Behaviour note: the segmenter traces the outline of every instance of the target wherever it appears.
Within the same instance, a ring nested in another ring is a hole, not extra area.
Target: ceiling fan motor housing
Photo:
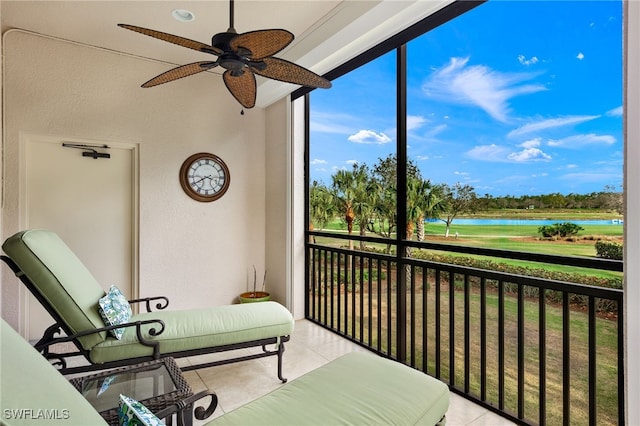
[[[212,37],[212,46],[213,46],[225,52],[219,56],[218,64],[224,68],[231,71],[233,76],[241,76],[244,72],[244,68],[250,60],[246,57],[252,53],[246,49],[239,49],[238,52],[234,52],[230,45],[231,40],[239,35],[235,32],[227,31],[229,32],[219,33]]]

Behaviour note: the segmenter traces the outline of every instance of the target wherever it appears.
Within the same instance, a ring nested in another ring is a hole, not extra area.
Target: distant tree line
[[[526,209],[530,208],[539,209],[597,209],[609,211],[615,211],[622,215],[623,207],[623,197],[622,192],[616,191],[613,186],[606,186],[603,191],[586,194],[564,194],[556,193],[541,195],[525,195],[517,197],[508,195],[498,197],[487,194],[478,198],[478,209],[482,211],[497,209]]]

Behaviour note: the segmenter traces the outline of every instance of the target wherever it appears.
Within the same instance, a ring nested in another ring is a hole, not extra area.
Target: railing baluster
[[[455,273],[449,271],[449,364],[450,386],[456,386],[455,361],[455,335],[456,337],[455,328]]]
[[[428,373],[428,337],[429,333],[428,324],[428,277],[429,271],[426,267],[422,267],[422,313],[423,311],[422,320],[422,357],[423,361],[422,370],[426,373]]]
[[[617,345],[618,353],[617,374],[618,382],[617,389],[621,390],[625,389],[624,362],[624,312],[622,295],[616,301],[616,306],[618,318],[617,323]],[[623,392],[618,391],[618,424],[621,425],[625,424],[625,398]]]
[[[352,255],[345,255],[344,274],[344,333],[347,334],[349,333],[349,326],[348,328],[349,320],[349,306],[348,301],[349,297],[349,285],[351,281],[349,275],[350,269],[349,267],[352,261]]]
[[[504,410],[505,406],[505,344],[504,340],[505,336],[505,329],[504,325],[505,321],[504,302],[504,283],[501,279],[498,284],[498,406],[500,410]]]
[[[410,265],[410,272],[411,273],[410,280],[410,335],[410,365],[415,368],[416,356],[416,348],[415,341],[416,337],[415,316],[416,311],[415,306],[415,272],[416,270],[415,265]]]
[[[546,289],[540,289],[539,296],[539,333],[538,337],[539,351],[539,424],[542,426],[546,425]]]
[[[593,296],[589,296],[588,301],[588,351],[589,395],[589,424],[592,426],[596,426],[597,414],[596,405],[597,401],[596,394],[597,375],[596,366],[596,314],[595,299]]]
[[[570,355],[570,322],[569,299],[569,293],[563,291],[562,307],[563,313],[562,315],[563,319],[563,396],[563,426],[570,426],[570,394],[571,390]]]
[[[392,285],[391,281],[392,277],[391,270],[391,261],[387,261],[387,355],[392,356],[392,300]]]
[[[524,365],[524,344],[525,340],[524,331],[525,330],[524,323],[524,290],[522,285],[518,285],[517,315],[518,332],[517,345],[517,352],[518,374],[517,382],[518,390],[518,405],[517,410],[519,419],[524,419],[524,405],[525,401],[524,396],[524,382],[525,378]]]
[[[323,306],[324,322],[327,322],[327,309],[328,311],[327,302],[328,304],[327,298],[327,294],[329,275],[328,252],[324,250],[324,280],[323,293],[321,293],[321,298]]]
[[[351,336],[355,338],[356,336],[356,290],[357,286],[356,273],[356,261],[357,257],[354,255],[351,264],[351,299]]]
[[[481,347],[480,354],[480,374],[481,388],[480,397],[482,401],[487,401],[487,324],[487,309],[486,286],[486,279],[482,276],[480,284],[480,343]]]
[[[314,248],[312,251],[312,275],[311,279],[312,281],[310,286],[311,300],[309,304],[310,310],[311,310],[310,314],[312,318],[317,318],[315,312],[316,295],[317,275],[319,273],[318,268],[317,261],[317,257],[319,250]]]
[[[334,256],[335,252],[331,251],[330,273],[331,277],[330,286],[330,298],[329,302],[330,306],[330,328],[334,329],[334,324],[335,308],[334,304],[335,284],[335,273],[334,268],[335,258]]]
[[[359,298],[360,310],[359,314],[360,318],[359,325],[359,340],[364,343],[364,320],[363,322],[364,314],[364,287],[365,289],[364,282],[364,258],[360,255],[359,272],[359,293],[360,297]]]
[[[465,393],[469,393],[470,387],[470,315],[470,290],[469,275],[465,274],[464,277],[464,389]]]
[[[382,337],[382,313],[381,309],[382,305],[382,263],[381,259],[377,259],[378,278],[377,281],[377,305],[376,309],[377,315],[377,330],[378,328],[377,337],[377,349],[379,353],[381,351]]]
[[[337,295],[336,306],[337,314],[336,323],[337,321],[336,328],[339,333],[341,329],[342,309],[341,301],[342,295],[342,281],[341,264],[342,254],[339,253],[337,260]]]
[[[368,317],[368,346],[372,346],[372,326],[373,310],[372,308],[373,304],[372,281],[373,268],[372,265],[372,259],[369,258],[368,261]]]
[[[435,377],[439,379],[441,378],[441,312],[441,270],[436,268],[435,277],[435,342],[436,346],[435,351],[435,358],[436,368]]]

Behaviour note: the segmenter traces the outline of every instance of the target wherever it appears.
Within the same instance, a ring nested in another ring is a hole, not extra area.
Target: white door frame
[[[18,183],[19,205],[19,215],[18,219],[19,229],[29,229],[29,210],[27,192],[27,143],[34,138],[41,142],[56,144],[67,143],[97,145],[106,145],[119,149],[130,150],[132,163],[131,167],[132,173],[131,203],[132,207],[131,216],[131,299],[139,298],[139,163],[139,144],[132,143],[85,139],[62,136],[20,132],[19,139],[19,164]],[[29,329],[29,290],[23,285],[19,285],[20,318],[20,333],[25,337]]]

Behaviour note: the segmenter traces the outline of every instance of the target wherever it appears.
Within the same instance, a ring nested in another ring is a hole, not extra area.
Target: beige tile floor
[[[251,401],[281,386],[281,384],[276,375],[277,363],[276,357],[269,357],[244,362],[185,372],[184,375],[195,392],[207,389],[214,391],[218,395],[219,405],[211,418],[219,416]],[[286,378],[292,380],[346,353],[354,351],[366,351],[363,348],[306,320],[296,321],[295,330],[285,348],[283,373]],[[472,426],[493,425],[498,426],[514,424],[513,423],[457,395],[452,393],[450,407],[447,414],[447,426],[468,425]],[[224,358],[225,356],[215,354],[203,356],[209,359]],[[188,363],[195,357],[176,361],[181,365]],[[196,426],[206,422],[195,421]]]

